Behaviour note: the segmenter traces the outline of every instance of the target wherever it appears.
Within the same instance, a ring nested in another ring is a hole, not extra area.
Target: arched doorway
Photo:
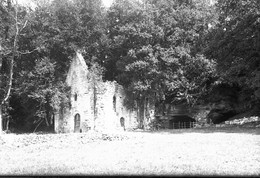
[[[80,114],[77,113],[74,117],[74,132],[80,132]]]
[[[125,131],[125,118],[123,117],[120,118],[120,122],[121,128],[122,126]]]

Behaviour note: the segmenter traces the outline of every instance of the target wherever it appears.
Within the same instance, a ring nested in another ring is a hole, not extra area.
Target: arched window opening
[[[113,108],[116,113],[116,96],[113,96]]]

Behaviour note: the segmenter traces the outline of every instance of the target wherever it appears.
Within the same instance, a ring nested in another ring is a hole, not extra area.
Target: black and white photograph
[[[33,177],[40,176],[139,176],[192,177],[196,176],[260,177],[260,0],[0,0],[0,177],[21,176]]]

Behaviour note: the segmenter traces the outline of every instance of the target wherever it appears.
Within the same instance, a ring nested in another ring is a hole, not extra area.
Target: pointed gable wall
[[[77,52],[75,57],[74,57],[72,61],[67,75],[66,82],[68,85],[69,86],[74,86],[74,87],[76,90],[75,83],[78,87],[78,84],[87,84],[88,74],[88,68],[86,64],[82,55],[78,52]]]
[[[87,125],[87,127],[91,127],[93,124],[93,116],[91,113],[91,97],[92,93],[89,81],[89,73],[88,68],[86,64],[82,55],[78,52],[77,51],[75,56],[72,60],[70,66],[67,76],[66,81],[67,85],[71,87],[70,96],[70,105],[71,107],[62,112],[64,112],[63,117],[64,132],[74,132],[75,128],[75,118],[77,114],[79,116],[79,120],[80,130],[83,124]]]

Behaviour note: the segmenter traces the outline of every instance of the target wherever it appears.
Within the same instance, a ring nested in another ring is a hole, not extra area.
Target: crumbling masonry
[[[126,92],[122,86],[115,82],[111,82],[95,81],[91,80],[91,74],[81,54],[77,52],[71,63],[67,76],[66,83],[71,87],[70,100],[70,107],[61,109],[55,118],[55,132],[59,133],[61,132],[65,133],[74,132],[85,132],[89,130],[123,130],[137,128],[141,123],[144,127],[148,127],[149,122],[154,119],[154,105],[150,104],[147,99],[142,106],[129,107],[125,105],[125,101],[127,98]]]

